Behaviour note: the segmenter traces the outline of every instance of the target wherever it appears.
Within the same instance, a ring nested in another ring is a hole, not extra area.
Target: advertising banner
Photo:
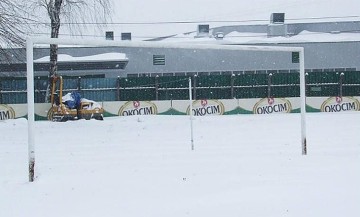
[[[170,110],[171,106],[171,101],[122,101],[118,102],[104,102],[103,104],[103,108],[104,108],[106,112],[103,116],[122,116],[143,115],[152,115],[165,114]]]
[[[241,113],[248,114],[263,114],[284,113],[296,113],[300,111],[300,98],[257,98],[255,99],[239,99],[239,106],[243,112]]]
[[[295,97],[291,98],[264,98],[242,99],[228,99],[224,100],[202,99],[192,101],[192,111],[194,116],[224,115],[241,114],[261,114],[290,113],[296,113],[300,112],[300,98]],[[190,111],[190,104],[189,100],[168,100],[164,101],[123,101],[103,102],[102,105],[105,111],[103,117],[120,116],[145,115],[188,115]],[[306,108],[307,112],[347,112],[360,111],[360,97],[357,96],[353,97],[344,96],[342,97],[306,97]],[[14,119],[15,118],[27,118],[27,104],[0,104],[0,120]],[[35,106],[35,120],[49,120],[49,111],[52,106],[48,103],[37,103]]]
[[[27,115],[27,104],[0,104],[0,120],[14,119],[17,118],[26,117]]]
[[[0,104],[0,120],[4,120],[18,118],[16,115],[15,111],[13,107],[9,105]]]
[[[356,111],[360,111],[360,97],[348,97],[346,96],[340,97],[336,96],[338,97],[311,97],[307,98],[307,111],[312,112],[339,112]]]

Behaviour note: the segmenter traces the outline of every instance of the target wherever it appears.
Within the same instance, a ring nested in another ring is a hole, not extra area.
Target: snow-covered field
[[[27,123],[25,119],[9,120],[0,122],[0,129],[2,137],[0,141],[0,217],[143,217],[147,216],[166,217],[200,216],[208,217],[271,216],[332,217],[360,217],[360,112],[336,114],[307,114],[308,156],[301,156],[300,131],[300,114],[274,115],[245,115],[198,117],[194,118],[195,150],[191,150],[189,116],[139,116],[108,118],[103,121],[87,121],[83,120],[63,123],[36,122],[36,181],[29,184],[27,174]]]

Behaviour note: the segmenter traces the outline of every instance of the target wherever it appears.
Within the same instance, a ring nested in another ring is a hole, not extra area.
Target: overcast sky
[[[153,0],[149,1],[145,0],[115,0],[115,19],[124,22],[168,21],[191,20],[225,20],[229,19],[233,20],[260,19],[267,19],[270,12],[286,12],[289,18],[317,17],[320,16],[338,16],[359,15],[360,0]]]
[[[360,16],[360,0],[113,0],[114,5],[112,22],[116,24],[106,26],[100,30],[96,26],[90,25],[83,34],[89,37],[104,37],[104,31],[114,31],[115,39],[119,39],[122,32],[131,32],[134,40],[140,40],[188,32],[196,30],[198,24],[209,24],[210,28],[227,25],[234,25],[255,23],[268,24],[272,12],[285,13],[285,19],[287,23],[296,22],[319,22],[343,20],[360,20],[359,17],[336,19],[292,20],[306,18]],[[180,24],[152,24],[158,22],[180,22],[182,21],[194,23]],[[246,21],[248,20],[264,20],[261,22],[213,22],[216,21]],[[61,31],[62,37],[67,34],[66,26],[62,26]],[[37,30],[42,34],[49,32],[49,28]]]
[[[129,22],[157,22],[180,21],[205,21],[250,20],[267,20],[267,24],[272,12],[281,12],[286,13],[286,19],[293,19],[319,17],[350,16],[360,16],[360,0],[153,0],[149,1],[143,0],[116,0],[114,10],[114,22],[124,23]],[[114,31],[124,32],[128,31],[138,36],[167,35],[196,30],[197,23],[193,24],[151,25],[118,25],[109,28],[117,29]],[[223,23],[209,23],[210,27],[221,26]],[[236,24],[236,23],[224,23],[227,25]],[[315,22],[313,20],[305,22]],[[317,22],[327,20],[317,20]],[[358,17],[354,19],[360,20]]]

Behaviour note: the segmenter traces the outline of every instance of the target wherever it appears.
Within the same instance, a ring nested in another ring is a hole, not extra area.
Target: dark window
[[[200,76],[209,75],[209,72],[198,72],[199,77]]]
[[[271,14],[271,23],[277,24],[280,23],[284,23],[285,17],[285,13],[275,13]]]
[[[267,71],[268,74],[273,73],[271,74],[278,73],[278,70],[267,70]]]
[[[292,63],[299,63],[299,52],[292,52]]]
[[[131,33],[121,33],[121,40],[131,40]]]
[[[323,72],[323,69],[312,69],[312,72]]]
[[[233,74],[237,75],[244,74],[244,71],[234,71]]]
[[[138,77],[140,76],[136,73],[137,74],[127,74],[127,77]]]
[[[345,71],[345,68],[335,68],[335,71],[338,72]]]
[[[223,75],[232,75],[234,73],[231,71],[224,71],[220,73]]]
[[[266,74],[266,70],[256,70],[256,74]]]
[[[195,72],[187,72],[186,75],[189,76],[194,76],[198,74]]]
[[[198,32],[201,33],[205,33],[205,34],[209,33],[209,25],[205,24],[207,25],[198,25]]]
[[[185,76],[187,74],[184,72],[177,72],[176,71],[175,76]]]
[[[289,73],[289,70],[279,70],[279,73]]]
[[[165,55],[153,55],[153,65],[165,65]]]
[[[154,77],[160,77],[161,75],[161,73],[151,73],[151,75],[149,76]]]
[[[209,75],[220,75],[221,74],[220,71],[214,71],[209,73],[211,74]]]
[[[112,31],[107,31],[106,34],[106,40],[114,40],[114,32]]]

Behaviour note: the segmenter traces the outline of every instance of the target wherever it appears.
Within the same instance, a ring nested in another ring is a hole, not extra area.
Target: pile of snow
[[[308,156],[301,156],[300,131],[300,114],[268,115],[245,115],[198,117],[194,119],[194,138],[195,150],[191,152],[189,116],[134,116],[107,118],[102,122],[81,120],[74,122],[59,123],[44,121],[36,122],[35,136],[36,152],[36,181],[28,184],[27,169],[27,123],[25,119],[0,121],[0,130],[3,136],[0,142],[0,216],[9,217],[35,216],[40,217],[116,217],[120,216],[133,217],[146,216],[169,217],[199,216],[214,217],[262,216],[273,217],[283,216],[314,217],[324,216],[329,217],[360,217],[360,163],[360,139],[359,128],[360,112],[353,113],[331,114],[317,113],[308,115],[307,122]]]
[[[242,32],[233,31],[225,35],[222,40],[217,40],[213,37],[196,38],[196,33],[192,34],[181,34],[168,38],[162,41],[171,42],[176,42],[197,43],[220,44],[230,44],[234,43],[249,44],[255,44],[259,43],[262,44],[267,43],[271,44],[282,43],[292,43],[315,42],[344,42],[359,41],[359,33],[331,33],[317,32],[303,31],[296,35],[281,36],[275,37],[268,37],[266,33],[262,33]]]
[[[87,110],[101,109],[103,107],[99,104],[101,103],[95,102],[95,101],[84,98],[82,98],[81,101],[83,103],[87,103],[88,105],[84,107],[83,108]]]

